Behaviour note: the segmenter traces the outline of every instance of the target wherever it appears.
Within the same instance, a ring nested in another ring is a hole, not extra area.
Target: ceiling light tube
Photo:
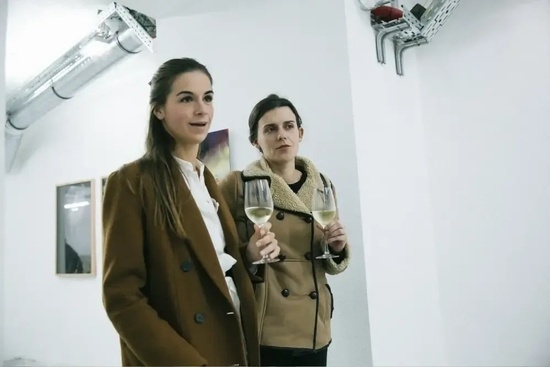
[[[21,137],[25,130],[40,118],[66,100],[70,99],[87,84],[101,75],[111,66],[128,55],[138,53],[145,48],[152,52],[153,41],[156,37],[156,21],[152,18],[114,2],[106,10],[99,13],[98,24],[96,28],[17,92],[7,101],[6,134],[6,169],[10,171],[19,146]]]

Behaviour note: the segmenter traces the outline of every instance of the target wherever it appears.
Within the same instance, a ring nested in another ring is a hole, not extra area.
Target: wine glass
[[[327,186],[323,186],[322,188],[314,190],[312,201],[312,214],[315,220],[321,225],[323,229],[335,218],[336,212],[336,205],[334,196],[331,188]],[[330,253],[328,244],[326,240],[326,234],[323,232],[322,244],[324,253],[321,255],[316,257],[316,259],[326,259],[339,257],[339,255],[334,255]]]
[[[250,220],[261,228],[267,223],[273,212],[274,207],[270,189],[267,179],[255,179],[245,182],[245,192],[244,201],[245,213]],[[268,255],[264,255],[264,257],[260,260],[253,262],[253,264],[263,264],[280,261],[278,259],[271,259]]]

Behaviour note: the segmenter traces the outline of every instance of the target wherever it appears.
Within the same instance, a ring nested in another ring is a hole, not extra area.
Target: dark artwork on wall
[[[95,213],[94,208],[94,180],[65,184],[57,186],[56,199],[57,234],[56,237],[56,274],[61,275],[95,275],[95,268],[94,217]]]

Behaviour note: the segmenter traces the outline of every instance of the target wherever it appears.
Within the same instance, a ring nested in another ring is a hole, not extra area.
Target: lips
[[[288,145],[283,145],[277,148],[278,149],[282,149],[291,147]]]
[[[207,125],[207,122],[191,122],[190,125],[193,126],[199,127],[203,127]]]

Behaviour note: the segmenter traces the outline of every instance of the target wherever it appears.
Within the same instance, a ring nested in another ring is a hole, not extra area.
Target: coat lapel
[[[176,170],[173,175],[174,182],[176,183],[178,201],[181,209],[182,217],[182,223],[189,243],[196,256],[210,277],[228,301],[232,304],[225,278],[220,265],[210,236],[203,219],[200,211],[180,171]]]
[[[205,179],[205,184],[212,198],[216,200],[219,204],[218,214],[223,230],[226,243],[226,252],[237,259],[237,256],[240,256],[239,249],[238,235],[235,227],[233,218],[226,204],[216,181],[214,177],[209,170],[205,167],[204,173]]]

